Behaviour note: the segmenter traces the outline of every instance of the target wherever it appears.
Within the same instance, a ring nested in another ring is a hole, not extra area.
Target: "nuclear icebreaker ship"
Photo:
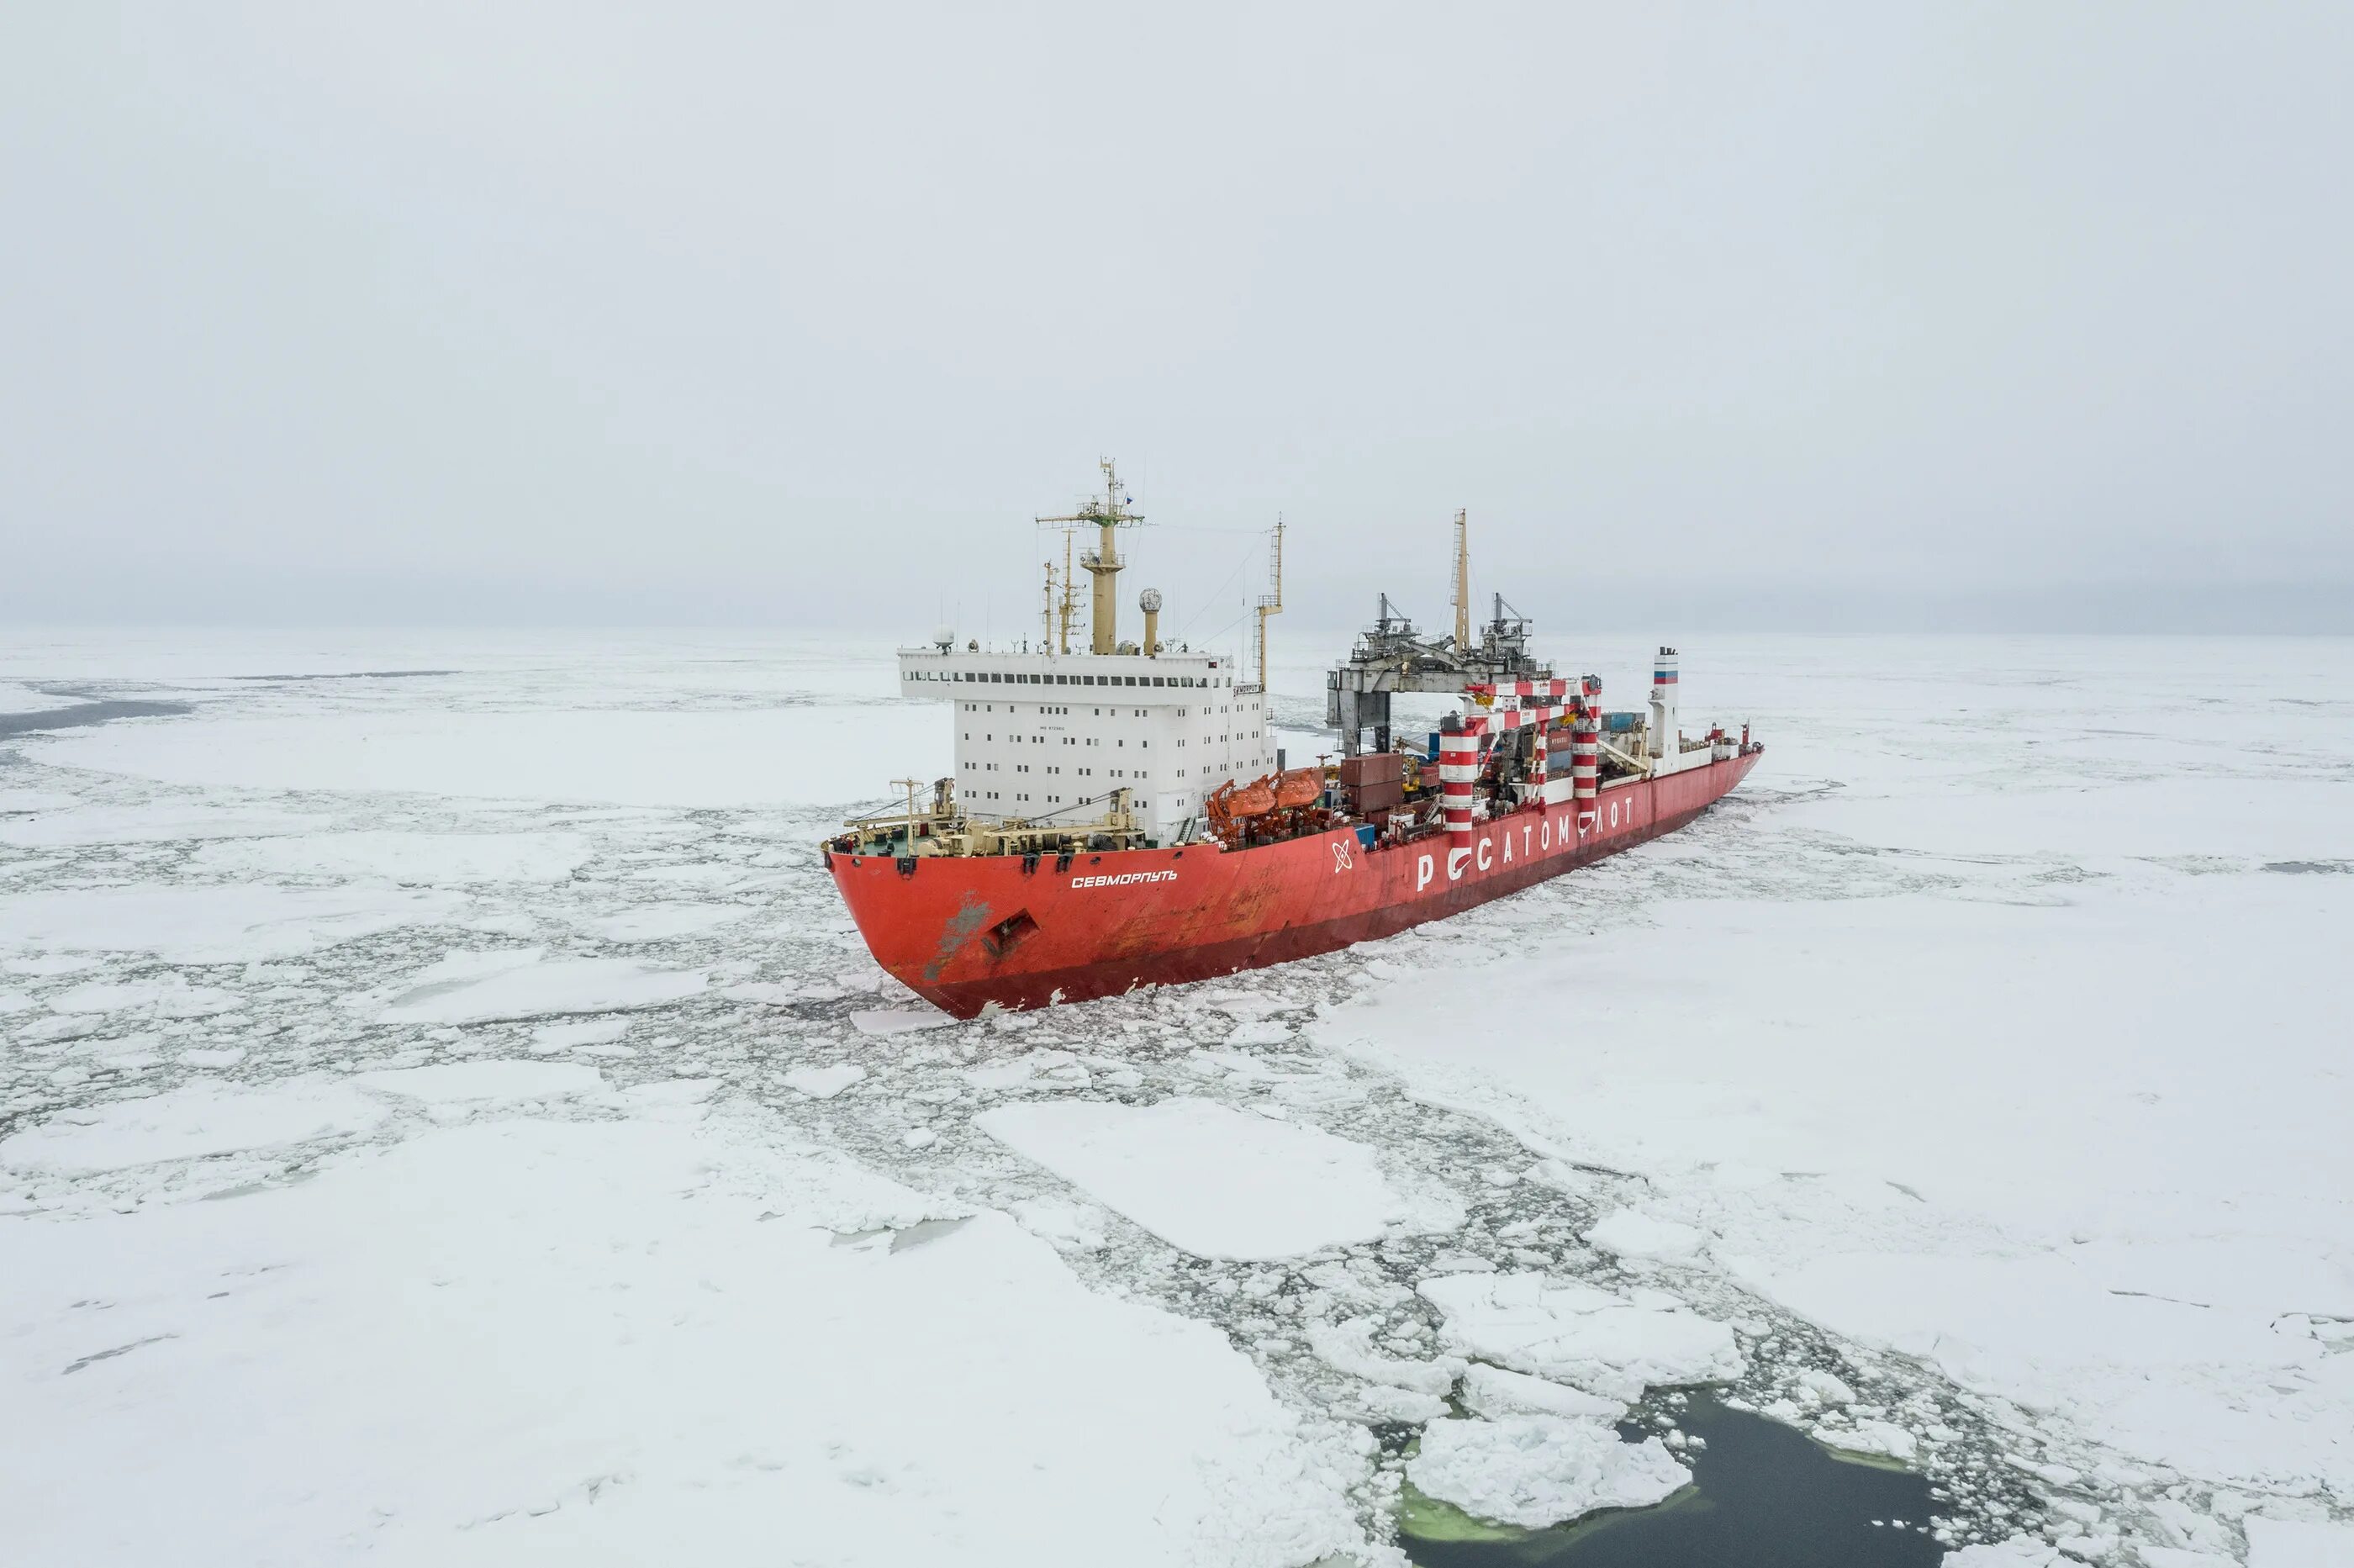
[[[1689,740],[1678,729],[1678,652],[1659,649],[1647,712],[1606,713],[1596,676],[1558,676],[1528,654],[1528,623],[1496,597],[1494,619],[1471,637],[1465,521],[1456,518],[1455,634],[1426,640],[1383,599],[1379,620],[1328,678],[1328,720],[1341,731],[1338,764],[1285,769],[1269,728],[1266,676],[1267,617],[1281,609],[1281,529],[1275,531],[1273,593],[1259,600],[1256,680],[1228,658],[1162,646],[1157,591],[1143,593],[1141,641],[1117,637],[1118,530],[1140,522],[1107,461],[1105,497],[1043,523],[1098,528],[1099,546],[1079,563],[1093,578],[1089,651],[1069,652],[1074,582],[1066,558],[1058,609],[1050,567],[1044,634],[1034,650],[991,651],[947,632],[898,656],[902,694],[936,694],[955,708],[955,771],[928,787],[905,779],[906,807],[858,819],[823,846],[824,862],[874,955],[897,980],[957,1016],[1116,995],[1140,985],[1193,981],[1315,955],[1453,915],[1682,827],[1746,777],[1764,747],[1718,726]],[[1420,750],[1392,747],[1389,697],[1397,691],[1453,694],[1462,700]],[[1572,762],[1565,777],[1552,763],[1564,747]]]

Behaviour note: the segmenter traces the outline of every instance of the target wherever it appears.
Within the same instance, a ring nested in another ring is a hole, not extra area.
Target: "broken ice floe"
[[[1482,1520],[1532,1528],[1576,1519],[1597,1510],[1649,1507],[1690,1483],[1690,1475],[1656,1436],[1628,1444],[1607,1422],[1541,1415],[1516,1415],[1503,1418],[1436,1421],[1424,1428],[1417,1455],[1406,1464],[1406,1475],[1420,1490]]]
[[[386,1107],[348,1084],[316,1079],[283,1081],[266,1089],[249,1089],[199,1077],[164,1094],[63,1111],[0,1142],[0,1168],[66,1174],[92,1173],[224,1154],[274,1150],[318,1139],[347,1137],[375,1128],[388,1114]]]
[[[1620,1209],[1606,1216],[1587,1233],[1586,1240],[1598,1249],[1624,1258],[1684,1261],[1695,1256],[1707,1238],[1693,1226],[1649,1216],[1630,1209]]]
[[[591,857],[592,844],[583,834],[560,832],[441,832],[372,830],[261,838],[207,845],[196,852],[193,863],[204,871],[241,875],[361,877],[424,886],[506,883],[551,883],[564,880]]]
[[[665,903],[640,906],[586,920],[584,927],[606,940],[620,943],[652,942],[701,934],[737,921],[752,912],[748,906],[720,903]]]
[[[1493,1417],[1524,1414],[1543,1414],[1572,1419],[1615,1422],[1627,1413],[1627,1402],[1588,1393],[1522,1372],[1476,1362],[1469,1366],[1462,1378],[1462,1400],[1467,1408],[1479,1414]]]
[[[237,993],[216,987],[190,986],[184,975],[175,974],[114,983],[90,982],[70,988],[48,998],[48,1007],[58,1013],[112,1013],[135,1011],[172,1019],[199,1018],[231,1012],[242,1004]]]
[[[490,1060],[365,1072],[350,1080],[358,1088],[429,1105],[500,1105],[554,1099],[598,1092],[605,1086],[599,1069],[582,1065],[519,1060]]]
[[[1737,1378],[1744,1366],[1729,1326],[1659,1302],[1643,1304],[1596,1287],[1529,1273],[1490,1275],[1455,1274],[1424,1280],[1417,1288],[1444,1313],[1443,1338],[1449,1349],[1601,1395],[1632,1401],[1648,1386],[1701,1383]]]
[[[790,1070],[783,1075],[783,1081],[788,1086],[811,1098],[820,1100],[832,1098],[867,1077],[866,1068],[855,1063],[801,1067]]]
[[[876,1036],[890,1035],[950,1026],[959,1022],[949,1015],[928,1008],[917,1009],[855,1010],[850,1016],[853,1024],[861,1033]]]
[[[72,951],[152,952],[170,961],[216,963],[297,957],[355,939],[408,926],[448,921],[464,906],[461,897],[444,892],[391,888],[295,888],[260,885],[58,888],[0,895],[0,947]]]
[[[0,842],[25,848],[64,848],[114,843],[167,842],[194,840],[235,839],[305,832],[322,826],[327,820],[314,815],[174,803],[131,806],[92,806],[66,810],[49,810],[0,821]],[[69,797],[58,797],[69,806]]]
[[[1066,1101],[998,1107],[973,1118],[981,1129],[1182,1250],[1204,1256],[1247,1260],[1286,1257],[1335,1244],[1373,1239],[1407,1210],[1384,1180],[1370,1149],[1320,1131],[1277,1123],[1206,1100],[1177,1097],[1142,1107],[1113,1103]]]
[[[446,964],[410,977],[407,988],[393,995],[376,1013],[378,1022],[462,1023],[631,1010],[663,1005],[701,993],[708,984],[705,971],[665,969],[624,959],[540,959],[534,949],[513,955],[524,961],[498,964],[496,955],[471,960],[462,971]]]

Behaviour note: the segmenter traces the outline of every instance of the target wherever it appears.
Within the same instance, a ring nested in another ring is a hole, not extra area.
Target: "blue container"
[[[1360,824],[1353,830],[1362,848],[1369,851],[1373,848],[1377,835],[1377,830],[1371,824]]]
[[[1611,733],[1628,733],[1635,729],[1640,715],[1634,712],[1611,712],[1605,715],[1605,727]]]

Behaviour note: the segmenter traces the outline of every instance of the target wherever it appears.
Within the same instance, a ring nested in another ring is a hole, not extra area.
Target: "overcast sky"
[[[1253,530],[1287,517],[1294,627],[1352,624],[1385,587],[1427,622],[1444,621],[1448,518],[1469,507],[1479,591],[1499,588],[1549,626],[2354,630],[2354,5],[2073,4],[1133,8],[663,4],[154,5],[33,0],[0,14],[0,613],[22,620],[861,624],[876,632],[1026,628],[1045,550],[1030,514],[1067,509],[1113,455],[1147,514],[1122,598],[1154,581],[1201,630],[1231,620],[1262,573]]]

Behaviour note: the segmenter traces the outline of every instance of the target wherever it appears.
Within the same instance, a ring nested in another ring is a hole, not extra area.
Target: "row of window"
[[[1230,683],[1231,677],[1109,675],[1075,675],[1044,673],[991,673],[918,670],[908,673],[906,678],[911,681],[1098,686],[1194,687],[1225,686]]]
[[[1136,770],[1132,772],[1119,768],[1105,769],[1106,776],[1113,778],[1132,778],[1141,779],[1150,779],[1150,770]],[[967,771],[999,771],[999,765],[994,763],[980,764],[969,762],[963,765]],[[1078,775],[1093,777],[1095,769],[1082,768],[1069,770]],[[1011,771],[1025,773],[1033,770],[1023,765],[1013,765]],[[1060,774],[1066,770],[1060,768],[1047,767],[1042,770],[1049,774]],[[987,798],[994,799],[993,794]]]
[[[1079,745],[1079,737],[1059,737],[1065,745]],[[1025,738],[1018,735],[1009,735],[1009,742],[1021,745]],[[1030,744],[1044,744],[1047,737],[1042,736],[1028,737]],[[1099,739],[1093,737],[1085,737],[1085,744],[1092,746],[1099,744]],[[984,742],[993,741],[993,732],[984,732]],[[1140,748],[1149,748],[1150,740],[1139,740]],[[1117,738],[1115,742],[1116,747],[1125,747],[1125,738]],[[970,732],[961,732],[963,740],[970,741]],[[1179,745],[1184,744],[1181,738]]]
[[[1034,710],[1041,715],[1067,715],[1071,710],[1066,706],[1039,705]],[[980,704],[969,702],[964,705],[965,711],[994,712],[994,704]],[[1130,710],[1131,717],[1143,718],[1148,717],[1148,709]],[[1021,705],[1007,704],[1009,713],[1022,712]],[[1093,710],[1095,716],[1105,716],[1105,708],[1097,707]],[[1119,716],[1118,710],[1113,710],[1112,716]],[[1179,709],[1179,715],[1182,715],[1186,710]]]

